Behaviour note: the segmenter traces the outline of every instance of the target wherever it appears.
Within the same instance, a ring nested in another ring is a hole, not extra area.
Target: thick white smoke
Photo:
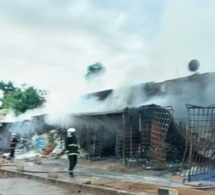
[[[0,60],[5,67],[9,67],[9,71],[2,71],[4,75],[10,73],[11,78],[15,78],[19,82],[25,79],[39,87],[44,86],[50,91],[44,108],[29,111],[17,118],[11,115],[6,117],[6,121],[13,121],[29,119],[33,116],[48,113],[47,124],[60,124],[61,126],[72,125],[73,121],[67,118],[68,113],[98,112],[122,109],[128,106],[136,106],[153,103],[165,106],[173,106],[176,116],[183,116],[186,111],[185,103],[207,105],[213,103],[214,95],[213,85],[209,84],[205,87],[205,96],[199,99],[198,96],[186,99],[194,94],[192,86],[180,86],[181,94],[166,94],[149,100],[142,90],[128,90],[127,86],[134,84],[152,81],[158,82],[190,75],[187,66],[188,62],[195,57],[201,64],[199,73],[214,71],[214,62],[213,49],[215,45],[214,36],[214,1],[161,1],[155,4],[150,1],[140,1],[136,4],[127,0],[125,4],[123,0],[115,4],[96,1],[85,1],[71,2],[70,6],[60,5],[66,14],[61,16],[61,20],[56,20],[56,11],[59,5],[53,4],[47,17],[46,10],[42,9],[41,4],[34,3],[34,6],[27,4],[23,7],[21,12],[8,13],[5,9],[0,20],[2,25],[0,50],[6,57]],[[100,82],[86,83],[84,77],[87,65],[94,63],[99,60],[106,68],[106,73]],[[85,98],[84,94],[111,88],[115,89],[109,97],[103,101],[95,97]],[[31,26],[27,25],[29,21],[21,21],[20,18],[27,19],[26,15],[32,8],[37,10],[41,15]],[[2,7],[7,9],[10,3],[2,3]],[[92,13],[96,13],[102,17],[96,17]],[[83,18],[77,23],[76,18]],[[49,25],[44,26],[44,19]],[[66,27],[62,24],[62,20],[66,23]],[[22,73],[26,73],[22,77],[18,76]],[[21,68],[17,70],[17,66]]]

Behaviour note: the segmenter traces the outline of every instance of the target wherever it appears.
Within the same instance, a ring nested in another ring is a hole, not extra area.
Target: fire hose
[[[48,173],[51,171],[38,171],[24,170],[24,169],[20,172],[34,173]],[[54,171],[52,172],[63,173],[69,173],[69,171]],[[15,165],[0,165],[0,167],[3,166],[17,166]]]

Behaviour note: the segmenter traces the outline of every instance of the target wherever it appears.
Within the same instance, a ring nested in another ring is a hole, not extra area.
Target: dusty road
[[[63,189],[59,187],[53,185],[45,184],[41,182],[37,181],[34,181],[22,178],[0,178],[0,195],[22,195],[26,194],[35,195],[41,194],[39,195],[68,195],[75,194],[70,191],[66,189]],[[79,195],[82,193],[78,193]]]
[[[180,195],[204,195],[215,194],[214,188],[201,190],[196,189],[183,184],[175,183],[171,183],[169,174],[162,172],[151,172],[147,171],[147,174],[138,168],[133,167],[129,167],[129,169],[113,162],[104,163],[104,161],[92,162],[86,162],[79,160],[77,167],[75,169],[75,178],[70,178],[66,172],[67,170],[68,163],[62,159],[42,159],[41,163],[35,163],[29,159],[25,162],[22,162],[25,168],[25,173],[18,173],[15,164],[4,164],[1,168],[0,178],[6,174],[10,178],[4,178],[0,179],[0,195],[21,195],[26,193],[31,194],[50,194],[54,195],[69,194],[77,195],[75,194],[86,195],[94,194],[99,195],[122,194],[122,192],[126,192],[126,194],[151,195],[158,195],[158,187],[167,187],[178,190]],[[64,172],[58,174],[57,179],[51,180],[51,182],[47,184],[47,171],[54,168]],[[57,182],[54,184],[55,181],[63,181],[65,187],[62,189],[62,185]],[[100,183],[91,182],[93,177],[99,180]],[[45,183],[41,183],[42,179]],[[17,164],[21,162],[16,161]],[[11,171],[13,174],[9,174]],[[40,181],[37,179],[40,178]]]

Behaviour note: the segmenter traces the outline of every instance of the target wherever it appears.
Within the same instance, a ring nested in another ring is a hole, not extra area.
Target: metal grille
[[[183,170],[183,174],[188,177],[189,180],[197,180],[197,175],[199,179],[207,176],[205,174],[214,173],[215,148],[215,105],[204,107],[197,106],[191,105],[187,105],[188,115],[188,119],[187,146],[185,154],[187,154],[184,160],[183,164],[183,168],[188,168],[188,170]]]
[[[153,105],[141,106],[139,110],[140,112],[140,116],[139,121],[140,119],[141,139],[141,156],[148,159],[154,167],[165,168],[166,168],[166,145],[165,140],[167,132],[169,128],[170,123],[172,119],[172,115],[173,111],[172,107],[163,107],[155,105],[151,104]]]
[[[145,106],[141,108],[140,120],[141,132],[141,145],[142,157],[147,158],[151,157],[150,156],[150,151],[151,139],[151,135],[152,121],[155,107],[153,106]]]
[[[115,148],[116,152],[117,157],[118,156],[122,156],[123,152],[123,141],[124,137],[123,136],[123,132],[122,127],[118,129],[117,128],[116,141],[116,150]]]
[[[169,109],[165,109],[160,107],[155,107],[154,110],[152,123],[151,134],[151,144],[150,151],[152,162],[152,163],[161,168],[166,168],[166,148],[165,139],[167,132],[169,128],[170,123],[172,116],[171,112],[173,112],[173,109],[170,107],[167,108]]]
[[[121,121],[122,125],[120,129],[117,131],[116,144],[116,154],[124,158],[140,158],[140,138],[139,121],[137,109],[131,108],[132,109],[127,109],[122,113],[122,117]]]
[[[126,134],[125,141],[125,151],[126,157],[131,158],[139,158],[140,156],[140,136],[139,125],[138,114],[134,112],[131,113],[130,112],[127,118]]]

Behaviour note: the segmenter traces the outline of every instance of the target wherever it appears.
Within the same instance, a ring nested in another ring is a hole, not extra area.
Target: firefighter
[[[75,135],[76,129],[74,128],[69,128],[67,131],[67,136],[65,140],[65,152],[67,153],[69,161],[69,175],[72,177],[74,177],[74,175],[73,171],[77,163],[77,159],[79,154],[79,149],[77,143],[77,139]]]
[[[15,156],[15,151],[16,145],[18,141],[18,139],[16,133],[12,133],[11,135],[11,139],[10,142],[11,140],[10,147],[10,159],[13,159]]]

